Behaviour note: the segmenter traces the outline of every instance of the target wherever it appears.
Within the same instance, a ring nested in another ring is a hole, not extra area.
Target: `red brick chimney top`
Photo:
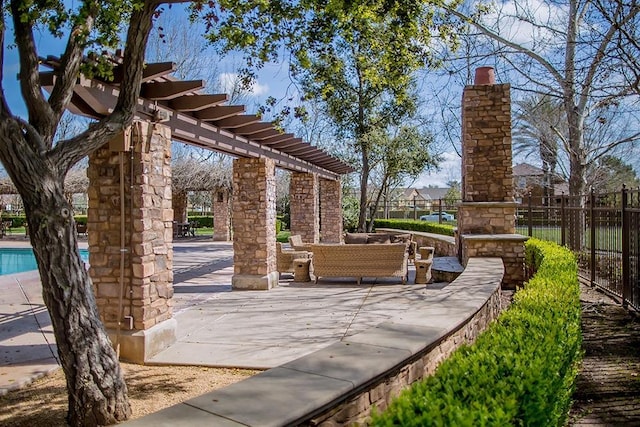
[[[493,67],[486,66],[477,68],[475,72],[474,85],[491,85],[495,84],[495,75]]]

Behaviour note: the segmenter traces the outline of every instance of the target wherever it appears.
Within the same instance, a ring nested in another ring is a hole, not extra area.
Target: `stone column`
[[[186,192],[178,192],[180,193],[173,192],[172,197],[172,204],[173,208],[174,216],[173,220],[179,223],[186,223],[188,219],[187,210],[187,204],[188,200]]]
[[[267,290],[277,286],[279,274],[276,269],[276,202],[275,163],[273,159],[259,158],[242,158],[234,160],[233,169],[232,224],[234,232],[234,275],[232,279],[232,289],[252,289]]]
[[[320,179],[320,218],[321,242],[326,243],[341,243],[343,238],[342,194],[341,181],[337,180]]]
[[[476,84],[466,87],[463,92],[462,109],[462,201],[458,213],[458,240],[459,250],[464,266],[470,257],[479,256],[501,256],[505,265],[504,287],[512,288],[522,283],[524,279],[524,255],[523,242],[527,239],[515,233],[516,204],[514,200],[512,173],[512,158],[510,84],[495,84],[491,67],[482,67],[476,71]]]
[[[214,241],[231,241],[231,219],[230,202],[229,198],[230,194],[229,190],[221,188],[212,192],[213,222],[213,229],[214,227],[213,238]]]
[[[90,270],[100,314],[112,340],[119,344],[121,358],[141,364],[176,341],[176,321],[172,318],[173,274],[171,182],[171,135],[168,127],[146,122],[135,122],[128,137],[117,137],[118,143],[105,145],[90,156],[88,169],[89,185],[88,237]],[[121,151],[129,149],[121,142],[131,140],[131,151]],[[121,170],[124,177],[124,186],[120,185]],[[121,214],[121,203],[124,203],[124,219]]]
[[[300,234],[303,242],[317,243],[319,240],[320,229],[319,224],[319,181],[316,174],[308,173],[292,172],[290,182],[290,224],[291,234]]]

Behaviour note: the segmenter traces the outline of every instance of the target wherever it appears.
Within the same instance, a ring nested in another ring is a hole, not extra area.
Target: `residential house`
[[[521,163],[513,166],[514,196],[518,203],[528,203],[528,198],[531,194],[531,204],[546,206],[546,205],[559,203],[561,194],[568,194],[568,183],[562,179],[559,175],[554,173],[549,178],[545,177],[544,171],[540,168],[527,163]],[[549,184],[545,187],[545,179],[549,179]]]

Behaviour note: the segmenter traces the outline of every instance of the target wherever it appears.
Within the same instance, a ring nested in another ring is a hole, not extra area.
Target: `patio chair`
[[[304,243],[300,235],[291,235],[288,239],[291,246],[294,250],[303,251],[310,251],[311,249],[311,243]]]
[[[294,260],[302,258],[307,259],[311,257],[311,253],[307,251],[292,250],[284,249],[281,242],[276,242],[277,249],[276,253],[277,267],[277,271],[280,273],[295,273],[295,267]]]

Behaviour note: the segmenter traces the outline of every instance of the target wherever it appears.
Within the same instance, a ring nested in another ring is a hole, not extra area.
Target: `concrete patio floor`
[[[447,284],[413,285],[413,268],[408,285],[401,285],[398,279],[365,279],[359,287],[353,279],[322,280],[318,283],[294,283],[292,275],[282,275],[280,286],[269,291],[231,291],[231,278],[233,274],[233,252],[231,243],[196,238],[174,241],[174,316],[178,324],[178,342],[149,360],[149,364],[195,365],[265,369],[277,366],[327,346],[403,313],[412,304],[441,289]],[[58,367],[56,347],[48,312],[43,305],[38,275],[36,271],[0,277],[0,394],[23,386]],[[29,247],[28,242],[0,241],[0,247]]]

